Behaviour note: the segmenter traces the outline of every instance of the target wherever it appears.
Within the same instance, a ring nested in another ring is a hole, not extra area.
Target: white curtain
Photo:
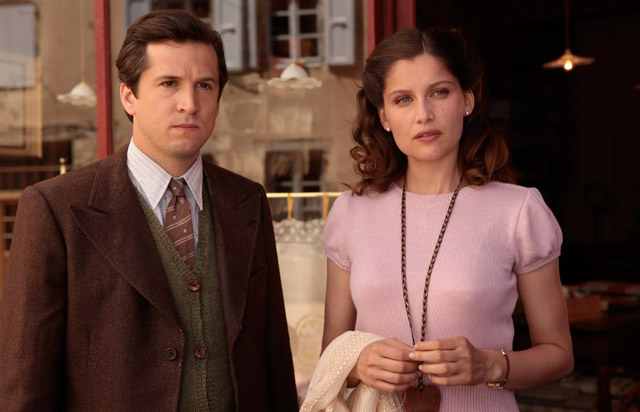
[[[321,243],[324,220],[320,219],[305,221],[287,219],[280,222],[274,222],[274,228],[286,310],[299,399],[305,399],[307,388],[320,355],[324,316],[324,302],[326,286],[326,259]]]

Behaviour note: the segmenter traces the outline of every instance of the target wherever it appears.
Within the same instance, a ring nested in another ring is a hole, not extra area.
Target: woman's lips
[[[425,130],[427,131],[422,131],[418,133],[414,136],[414,139],[422,141],[431,141],[437,139],[441,134],[441,132],[437,130]]]

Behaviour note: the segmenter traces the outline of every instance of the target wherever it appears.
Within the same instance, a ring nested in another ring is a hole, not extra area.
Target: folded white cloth
[[[374,389],[363,383],[358,384],[345,399],[348,375],[355,365],[363,349],[368,345],[384,338],[374,334],[357,331],[348,331],[336,338],[327,346],[316,367],[310,383],[308,393],[301,407],[300,412],[314,412],[318,411],[335,412],[392,412],[403,411],[402,406],[396,395]]]

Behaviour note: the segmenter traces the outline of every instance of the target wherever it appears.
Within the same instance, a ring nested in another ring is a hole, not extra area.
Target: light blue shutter
[[[34,63],[36,56],[36,6],[32,4],[9,4],[0,6],[0,88],[14,88],[31,87],[35,85],[35,67]]]
[[[243,9],[243,0],[216,0],[215,5],[215,28],[220,34],[223,40],[227,69],[230,71],[240,71],[244,69],[243,49],[244,39],[244,32],[242,23]]]
[[[248,45],[247,49],[248,53],[248,64],[249,68],[257,68],[258,64],[257,41],[257,21],[256,0],[248,0],[247,9],[247,29]]]
[[[150,12],[151,10],[151,0],[129,0],[127,4],[127,12],[126,19],[127,25],[125,28],[125,30],[136,20],[140,17]]]
[[[355,0],[325,0],[325,40],[326,62],[330,65],[355,65]]]

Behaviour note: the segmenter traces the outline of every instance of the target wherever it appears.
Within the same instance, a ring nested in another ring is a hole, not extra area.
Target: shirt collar
[[[184,178],[188,187],[197,203],[199,210],[203,210],[202,195],[203,171],[202,158],[200,154],[190,168],[181,176],[173,176],[166,171],[137,147],[132,138],[129,145],[127,153],[127,162],[131,173],[138,183],[139,189],[143,191],[152,209],[156,208],[160,201],[164,196],[170,181],[173,178],[179,179]]]

